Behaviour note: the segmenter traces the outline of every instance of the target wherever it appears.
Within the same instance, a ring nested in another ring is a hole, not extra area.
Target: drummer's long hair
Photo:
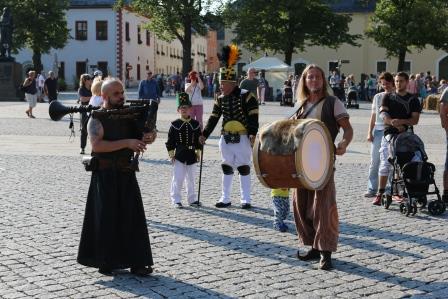
[[[307,74],[309,70],[314,69],[316,69],[320,71],[323,79],[323,83],[322,90],[323,94],[325,97],[329,96],[328,85],[327,80],[325,76],[325,73],[322,68],[314,64],[310,64],[304,69],[300,78],[298,86],[296,92],[297,96],[297,100],[300,104],[310,96],[310,92],[305,83]]]

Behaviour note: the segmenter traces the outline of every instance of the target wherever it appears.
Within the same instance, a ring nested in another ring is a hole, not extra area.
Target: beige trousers
[[[324,189],[320,190],[294,189],[292,194],[294,218],[299,238],[304,245],[310,246],[321,251],[327,251],[336,252],[339,233],[339,224],[337,207],[336,202],[336,193],[334,180],[334,176],[332,175]]]

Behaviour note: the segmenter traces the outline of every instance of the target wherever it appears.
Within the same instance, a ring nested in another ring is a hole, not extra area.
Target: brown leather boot
[[[304,255],[300,255],[298,251],[297,253],[297,257],[299,260],[306,261],[315,260],[319,259],[320,255],[320,254],[319,250],[312,248]]]
[[[321,259],[320,260],[319,269],[324,270],[329,270],[333,268],[331,258],[331,252],[329,251],[321,251],[320,254]]]

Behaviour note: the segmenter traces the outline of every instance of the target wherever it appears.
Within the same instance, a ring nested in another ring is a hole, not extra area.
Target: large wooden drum
[[[253,158],[255,171],[258,178],[263,185],[269,188],[304,188],[312,190],[318,190],[323,189],[330,177],[333,171],[334,161],[334,146],[329,132],[323,122],[313,119],[299,119],[295,120],[281,120],[266,125],[262,127],[257,135],[253,149]]]

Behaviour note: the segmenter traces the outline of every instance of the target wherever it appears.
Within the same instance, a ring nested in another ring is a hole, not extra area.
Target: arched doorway
[[[438,77],[437,77],[439,80],[442,79],[448,80],[448,56],[446,56],[440,60],[439,63],[438,68],[439,70]]]

